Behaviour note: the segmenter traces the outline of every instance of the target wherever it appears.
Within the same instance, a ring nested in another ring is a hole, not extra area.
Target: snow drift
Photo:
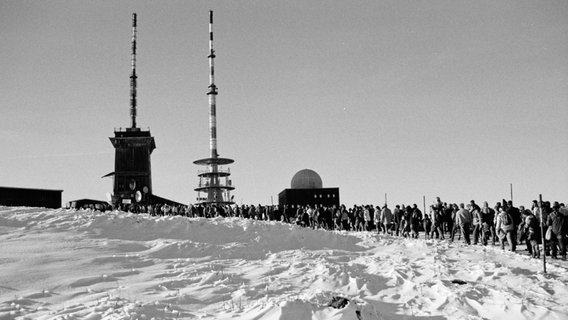
[[[546,274],[541,273],[542,262],[524,255],[501,251],[496,247],[469,246],[445,241],[399,238],[366,232],[349,233],[307,229],[288,224],[232,218],[214,219],[136,215],[120,212],[101,212],[0,207],[0,319],[334,319],[568,319],[568,276],[565,262],[553,261]],[[329,308],[328,303],[337,296],[349,299],[347,306],[341,309]]]

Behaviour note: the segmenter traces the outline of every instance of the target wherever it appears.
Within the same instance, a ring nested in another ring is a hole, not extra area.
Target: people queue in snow
[[[338,207],[314,205],[298,206],[227,205],[223,206],[207,205],[179,205],[157,204],[145,206],[141,205],[132,205],[123,209],[137,213],[148,213],[152,215],[178,215],[190,217],[238,217],[246,219],[272,220],[295,224],[316,229],[355,231],[370,231],[404,237],[419,238],[423,234],[426,239],[434,239],[454,241],[456,236],[466,244],[493,245],[498,243],[503,250],[506,244],[510,251],[517,252],[517,246],[524,243],[529,256],[540,258],[542,242],[541,224],[545,233],[544,254],[566,260],[566,244],[568,233],[568,209],[564,204],[534,201],[529,209],[523,206],[515,207],[512,202],[504,200],[491,207],[485,200],[480,207],[473,199],[468,204],[443,203],[438,196],[435,203],[429,207],[429,213],[423,213],[416,204],[411,206],[397,205],[391,210],[386,204],[382,207],[369,205],[355,206],[348,208],[344,205]]]

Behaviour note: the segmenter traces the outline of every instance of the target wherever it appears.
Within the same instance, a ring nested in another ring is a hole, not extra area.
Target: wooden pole
[[[540,194],[539,197],[539,204],[540,222],[541,234],[542,248],[541,255],[542,253],[543,263],[543,270],[545,274],[547,273],[546,268],[546,252],[545,247],[546,249],[545,238],[544,228],[543,213],[543,207],[542,194]]]
[[[514,184],[510,183],[510,194],[511,202],[513,202],[513,185]]]
[[[426,213],[426,205],[425,196],[423,196],[423,207],[424,211],[423,214],[423,218],[425,217]],[[425,228],[424,228],[425,230],[424,231],[425,235],[425,239],[427,239],[427,235],[428,236]]]

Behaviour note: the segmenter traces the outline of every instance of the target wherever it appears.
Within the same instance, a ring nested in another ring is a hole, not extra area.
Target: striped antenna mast
[[[136,114],[137,116],[136,107],[137,102],[136,99],[137,90],[136,61],[136,40],[137,14],[133,12],[132,21],[132,38],[131,42],[132,48],[132,52],[131,63],[132,73],[130,77],[130,105],[131,127],[136,129]]]
[[[213,12],[211,9],[209,12],[210,21],[209,24],[209,48],[210,52],[208,58],[209,58],[210,76],[210,82],[209,89],[207,93],[209,97],[209,101],[210,111],[209,116],[210,138],[210,146],[211,158],[218,158],[217,149],[217,142],[216,119],[216,95],[218,94],[216,85],[214,83],[214,61],[215,55],[213,47]]]
[[[233,197],[230,196],[230,191],[235,189],[231,182],[228,178],[230,174],[230,170],[224,170],[218,166],[234,163],[234,159],[220,158],[217,151],[217,133],[216,110],[216,97],[218,93],[214,77],[214,66],[215,52],[213,46],[213,11],[209,10],[209,53],[208,57],[210,72],[210,81],[207,92],[209,103],[209,127],[210,157],[194,161],[194,164],[207,166],[208,170],[198,173],[200,180],[199,186],[194,190],[198,192],[198,201],[205,205],[216,204],[233,204]],[[201,192],[205,192],[208,196],[204,197],[199,196]],[[205,184],[202,184],[203,180],[205,180]]]

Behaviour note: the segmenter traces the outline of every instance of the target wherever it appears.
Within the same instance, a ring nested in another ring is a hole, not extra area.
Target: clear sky
[[[131,13],[138,12],[138,126],[150,129],[158,145],[151,156],[154,194],[186,203],[195,202],[198,167],[191,162],[208,156],[208,10],[214,10],[219,155],[236,160],[231,167],[236,202],[269,204],[300,169],[311,168],[321,175],[325,187],[340,187],[341,202],[348,204],[382,203],[386,192],[390,203],[421,204],[423,194],[430,204],[436,196],[451,202],[509,199],[509,184],[513,183],[515,203],[525,205],[542,193],[546,199],[568,202],[568,1],[375,1],[0,1],[0,151],[0,186],[63,189],[63,202],[80,198],[105,199],[105,193],[112,190],[112,179],[100,177],[114,170],[114,148],[108,139],[116,128],[129,126],[129,96]]]

